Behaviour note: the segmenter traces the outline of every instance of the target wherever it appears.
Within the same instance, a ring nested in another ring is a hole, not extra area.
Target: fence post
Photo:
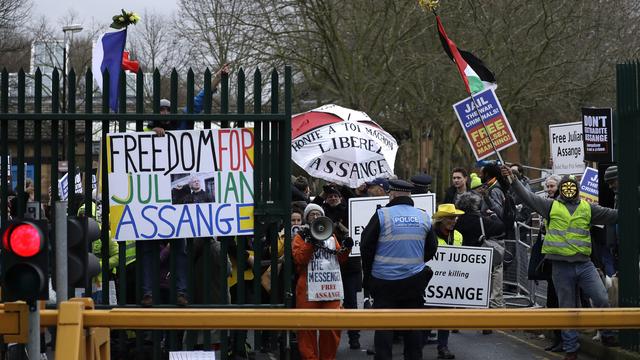
[[[618,178],[619,183],[618,206],[619,213],[618,226],[620,276],[619,299],[621,307],[636,307],[640,304],[639,300],[640,292],[638,288],[639,279],[638,272],[638,254],[640,249],[636,240],[640,236],[638,216],[638,184],[640,180],[638,158],[640,154],[640,148],[637,141],[640,117],[640,93],[637,86],[639,78],[639,66],[637,62],[617,66],[617,90],[618,124],[613,127],[618,129],[619,158],[618,163],[619,167]],[[638,351],[639,340],[637,331],[622,331],[620,335],[620,341],[623,347],[632,350]]]

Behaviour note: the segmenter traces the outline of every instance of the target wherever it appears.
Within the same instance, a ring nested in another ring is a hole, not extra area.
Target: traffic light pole
[[[55,203],[55,227],[56,231],[55,238],[55,256],[56,264],[55,268],[56,284],[56,301],[57,305],[64,301],[68,301],[68,286],[67,241],[67,201],[59,201]]]
[[[33,303],[29,304],[29,326],[28,333],[27,354],[29,359],[40,359],[41,354],[40,333],[40,314],[39,307],[37,301]]]

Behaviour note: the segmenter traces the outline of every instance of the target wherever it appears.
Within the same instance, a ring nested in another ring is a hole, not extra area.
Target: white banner
[[[383,196],[379,197],[373,197],[351,198],[348,205],[349,211],[349,235],[354,241],[354,245],[349,256],[360,256],[360,244],[362,232],[376,211],[378,206],[383,207],[389,202],[389,196]],[[436,205],[436,196],[432,193],[420,194],[412,195],[415,207],[426,211],[430,219],[435,211]]]
[[[337,257],[335,253],[336,247],[336,242],[333,236],[324,241],[324,248],[315,247],[311,260],[308,264],[307,279],[307,285],[308,301],[325,301],[342,300],[344,296],[340,267]]]
[[[582,174],[585,168],[583,146],[583,135],[582,122],[572,122],[574,123],[555,124],[549,125],[549,136],[550,152],[553,163],[553,173],[558,175],[571,174]]]
[[[388,133],[382,129],[362,122],[349,122],[345,121],[322,126],[299,136],[292,140],[292,160],[313,177],[317,177],[354,188],[368,181],[381,177],[387,178],[393,174],[394,162],[398,147],[395,139]]]
[[[253,234],[253,150],[254,140],[252,128],[237,129],[211,129],[187,131],[170,131],[161,137],[149,132],[125,133],[112,133],[107,136],[107,149],[111,237],[118,241],[163,239],[243,235]]]
[[[491,288],[491,269],[493,250],[490,248],[454,246],[439,246],[433,259],[426,264],[433,270],[433,276],[425,292],[425,306],[447,307],[488,308]]]
[[[69,192],[68,185],[68,172],[63,177],[58,180],[58,190],[59,196],[61,201],[67,201]],[[81,175],[77,172],[75,175],[75,194],[82,194],[83,192]]]

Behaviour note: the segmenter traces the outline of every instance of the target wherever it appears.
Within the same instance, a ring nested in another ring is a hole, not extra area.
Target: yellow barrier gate
[[[640,308],[580,309],[480,309],[346,310],[259,309],[130,309],[94,310],[92,299],[73,299],[61,304],[59,310],[41,310],[41,327],[58,327],[57,354],[64,359],[109,359],[109,329],[252,329],[275,330],[310,329],[425,329],[429,328],[446,329],[519,329],[640,329]],[[0,315],[0,334],[26,335],[27,304],[6,304]]]

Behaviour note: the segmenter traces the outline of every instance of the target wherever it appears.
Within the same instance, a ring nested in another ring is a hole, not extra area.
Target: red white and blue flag
[[[120,72],[123,60],[123,53],[126,41],[127,30],[125,28],[118,31],[108,32],[100,36],[93,47],[92,62],[93,75],[97,85],[103,90],[103,72],[108,69],[109,77],[109,106],[115,112],[117,112],[118,104],[118,96]]]

